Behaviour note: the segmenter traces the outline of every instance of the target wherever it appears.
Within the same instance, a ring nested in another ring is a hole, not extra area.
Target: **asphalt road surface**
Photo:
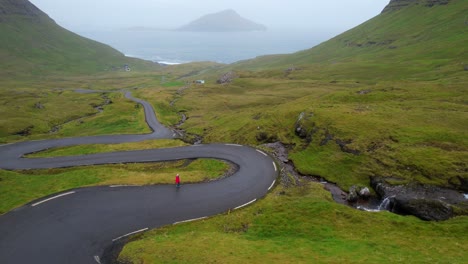
[[[172,138],[176,136],[171,130],[164,127],[158,122],[151,106],[146,102],[133,98],[127,92],[126,97],[142,104],[145,108],[147,122],[154,133],[143,135],[125,135],[84,137],[24,142],[0,146],[0,167],[9,170],[22,169],[52,168],[117,163],[151,162],[198,158],[213,158],[229,161],[238,165],[238,170],[233,176],[220,180],[206,183],[182,185],[180,189],[172,185],[142,186],[106,186],[75,189],[45,197],[0,216],[0,264],[42,263],[101,263],[104,250],[132,234],[167,225],[210,216],[245,206],[264,196],[273,186],[278,173],[276,165],[268,155],[254,148],[232,144],[220,144],[198,145],[177,148],[119,152],[69,157],[23,159],[25,154],[51,148],[83,144],[135,142],[154,138]]]

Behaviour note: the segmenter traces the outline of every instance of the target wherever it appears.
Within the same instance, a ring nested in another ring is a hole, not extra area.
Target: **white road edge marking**
[[[142,187],[142,185],[112,185],[108,187],[112,188],[127,187]]]
[[[277,172],[277,167],[274,161],[273,163],[273,167],[274,165],[275,172]]]
[[[224,145],[231,146],[242,147],[242,145],[236,144],[226,144]]]
[[[113,242],[122,238],[127,237],[131,235],[143,232],[148,230],[150,228],[143,228],[145,229],[138,230],[124,235],[119,237],[112,240]]]
[[[74,191],[70,192],[69,192],[58,195],[41,201],[36,203],[32,204],[32,207],[34,207],[41,204],[49,201],[55,199],[68,195],[74,194],[76,192]]]
[[[236,210],[249,205],[255,202],[257,199],[255,199],[247,203],[242,205],[235,208],[233,209]]]
[[[257,149],[256,151],[264,155],[265,156],[269,156],[267,154],[262,151]]]
[[[276,181],[275,179],[269,188],[268,191],[270,191],[272,189],[276,182]]]
[[[173,223],[173,225],[175,225],[185,223],[196,221],[205,219],[208,217],[201,217],[199,218],[191,219],[189,220],[181,221]]]
[[[101,264],[100,257],[98,256],[94,256],[94,258],[97,263]]]

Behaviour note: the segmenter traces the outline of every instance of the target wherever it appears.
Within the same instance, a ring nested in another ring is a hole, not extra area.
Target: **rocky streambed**
[[[327,189],[331,194],[335,202],[346,205],[350,205],[347,199],[347,193],[342,190],[335,184],[328,182],[324,179],[320,177],[314,177],[302,175],[296,170],[294,164],[289,160],[288,155],[288,151],[286,146],[279,142],[278,142],[261,145],[262,148],[268,149],[270,154],[272,154],[278,163],[280,163],[281,167],[280,175],[282,184],[287,187],[290,186],[300,185],[302,180],[307,180],[317,182],[323,184],[325,189]]]
[[[357,209],[375,212],[384,210],[403,215],[413,215],[423,220],[434,221],[439,221],[446,220],[459,215],[468,215],[468,194],[456,190],[429,185],[414,183],[397,184],[398,180],[380,177],[374,177],[370,179],[370,186],[374,189],[375,195],[368,187],[362,186],[352,186],[348,192],[343,191],[336,184],[330,183],[319,177],[313,177],[302,175],[296,170],[293,164],[288,158],[288,154],[287,147],[279,142],[262,145],[262,147],[269,149],[277,161],[281,163],[281,181],[285,186],[296,185],[300,184],[300,179],[306,179],[315,181],[323,184],[325,189],[331,192],[333,199],[338,203],[350,206]]]
[[[391,179],[379,177],[373,177],[370,184],[379,196],[388,201],[387,210],[398,214],[407,215],[413,215],[424,220],[436,220],[434,221],[446,220],[455,216],[468,214],[468,199],[466,199],[466,194],[456,190],[430,185],[426,185],[418,183],[400,184],[395,184],[395,179]]]

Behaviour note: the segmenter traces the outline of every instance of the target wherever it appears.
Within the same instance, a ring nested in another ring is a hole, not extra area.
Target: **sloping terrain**
[[[382,14],[316,47],[290,55],[273,55],[237,63],[205,75],[214,82],[223,74],[231,71],[232,81],[220,85],[210,84],[189,91],[176,105],[182,111],[187,112],[189,118],[184,127],[190,132],[204,136],[206,141],[227,141],[255,144],[280,141],[290,146],[291,159],[302,174],[322,177],[337,183],[345,189],[357,184],[370,186],[369,178],[383,177],[395,184],[420,183],[468,191],[468,171],[466,161],[468,157],[467,125],[468,115],[466,88],[468,68],[468,54],[465,47],[468,42],[466,15],[468,7],[463,0],[439,1],[414,0],[398,6],[393,0]]]
[[[374,187],[377,194],[385,198],[385,189],[398,200],[399,206],[412,209],[412,214],[422,218],[416,211],[440,216],[448,212],[455,218],[443,222],[425,222],[415,218],[384,213],[368,213],[335,204],[321,185],[311,183],[305,178],[295,178],[285,169],[279,186],[263,200],[244,210],[193,223],[160,229],[134,238],[125,246],[119,258],[124,263],[188,262],[195,261],[234,263],[242,262],[301,263],[427,263],[462,263],[466,258],[467,238],[459,233],[467,229],[467,201],[462,194],[468,192],[468,104],[467,90],[468,76],[466,1],[392,0],[383,13],[365,23],[314,48],[290,55],[274,55],[241,62],[201,75],[210,82],[202,86],[189,86],[176,96],[175,107],[189,118],[182,127],[189,132],[203,136],[205,142],[232,142],[255,145],[280,141],[288,148],[290,160],[301,174],[338,183],[345,190],[354,185]],[[439,191],[450,188],[463,201],[447,207],[446,198]],[[389,185],[370,186],[383,178]],[[155,94],[147,90],[147,99]]]
[[[460,194],[467,193],[468,171],[467,167],[468,153],[467,59],[466,46],[467,40],[466,1],[408,0],[393,0],[385,12],[366,23],[312,49],[289,55],[268,56],[227,66],[221,70],[201,71],[188,65],[179,72],[168,67],[164,74],[186,76],[174,83],[185,87],[160,86],[159,79],[151,76],[126,82],[128,87],[142,87],[136,93],[154,104],[159,114],[170,123],[180,119],[179,112],[189,117],[181,128],[203,137],[203,142],[228,142],[253,145],[281,141],[289,150],[289,159],[303,175],[320,177],[335,182],[346,190],[353,185],[371,186],[370,178],[381,177],[398,186],[410,183],[425,184],[432,187],[456,189]],[[367,213],[334,203],[321,184],[310,182],[308,177],[298,178],[283,172],[278,184],[266,198],[244,209],[194,223],[168,227],[132,238],[120,256],[123,263],[198,262],[238,263],[242,262],[301,263],[395,263],[465,263],[468,241],[466,234],[468,219],[462,206],[452,208],[453,219],[440,222],[426,222],[416,218],[386,213]],[[57,65],[36,66],[48,56],[29,56],[22,61],[36,60],[30,63],[21,64],[9,63],[19,71],[46,70]],[[13,173],[1,171],[3,183],[9,177],[21,180],[20,186],[30,186],[28,179]],[[120,88],[122,79],[110,78],[102,81],[106,87]],[[231,82],[216,84],[219,76],[230,71]],[[206,85],[191,85],[184,82],[197,78],[207,79]],[[121,121],[122,115],[114,110],[105,111]],[[99,120],[99,124],[113,131],[117,128],[105,124],[105,120]],[[124,113],[135,113],[133,105],[128,105]],[[72,136],[83,128],[73,125]],[[96,168],[90,168],[82,174],[92,175]],[[67,175],[55,175],[68,184]],[[73,174],[77,181],[83,178],[78,174]],[[36,106],[31,98],[30,109]],[[113,105],[121,105],[116,98]],[[69,91],[67,97],[76,97]],[[68,189],[60,186],[56,191]]]
[[[234,69],[249,69],[256,70],[276,68],[285,70],[292,65],[306,69],[305,74],[301,78],[312,78],[316,75],[337,78],[385,79],[390,80],[409,78],[434,79],[457,75],[465,75],[464,68],[468,63],[468,53],[466,49],[466,44],[468,40],[468,27],[466,15],[468,8],[465,0],[440,1],[447,4],[433,4],[438,1],[417,0],[407,1],[391,1],[383,13],[357,27],[335,37],[313,48],[290,55],[278,56],[267,56],[235,64]],[[402,2],[406,2],[406,6],[401,6]]]
[[[0,45],[0,59],[2,63],[0,67],[2,78],[26,74],[34,76],[39,76],[46,73],[51,74],[55,72],[68,73],[88,73],[117,70],[123,70],[125,64],[140,68],[150,66],[150,63],[128,58],[116,50],[106,45],[79,36],[59,26],[50,18],[27,0],[0,0],[0,34],[2,38]]]

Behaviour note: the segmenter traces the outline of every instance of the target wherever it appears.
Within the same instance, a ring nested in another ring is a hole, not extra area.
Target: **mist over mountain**
[[[236,11],[230,9],[215,13],[206,15],[188,24],[177,29],[179,31],[207,32],[230,32],[253,31],[266,31],[267,27],[247,19],[240,16]]]
[[[45,73],[58,72],[86,73],[100,71],[106,71],[116,68],[122,68],[124,64],[141,65],[142,61],[126,57],[120,52],[107,45],[80,36],[61,27],[45,13],[27,0],[0,0],[0,33],[2,37],[0,44],[0,58],[2,62],[0,68],[2,76],[11,76],[22,73],[41,75]]]

